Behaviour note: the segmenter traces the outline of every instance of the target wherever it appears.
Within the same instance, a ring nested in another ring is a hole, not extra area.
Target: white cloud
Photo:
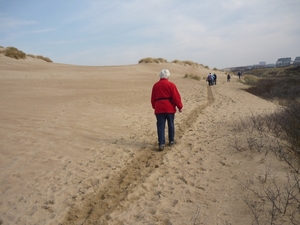
[[[22,20],[14,18],[8,17],[4,17],[0,15],[0,29],[2,32],[7,30],[16,29],[20,29],[25,26],[36,24],[38,22],[31,20]]]

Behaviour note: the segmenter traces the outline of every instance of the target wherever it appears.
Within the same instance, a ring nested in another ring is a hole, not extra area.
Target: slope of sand
[[[169,63],[103,67],[88,67],[48,63],[38,60],[15,60],[0,55],[0,183],[0,224],[197,224],[251,224],[253,219],[248,208],[242,200],[244,194],[238,183],[247,176],[257,177],[269,161],[261,161],[261,156],[251,157],[235,151],[230,145],[230,138],[236,135],[233,126],[236,121],[252,114],[257,115],[272,112],[277,106],[243,91],[244,86],[234,77],[227,83],[225,73],[218,72],[218,85],[209,88],[204,80],[199,81],[183,77],[187,73],[205,77],[210,71],[201,67],[183,66]],[[170,69],[171,75],[170,80],[176,84],[181,94],[184,107],[183,112],[175,115],[177,145],[160,152],[156,152],[157,144],[155,118],[150,103],[151,86],[158,80],[158,72],[164,68]],[[272,167],[285,171],[287,167],[270,156]]]

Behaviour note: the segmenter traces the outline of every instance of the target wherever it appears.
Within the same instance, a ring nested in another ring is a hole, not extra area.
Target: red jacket
[[[179,93],[175,84],[171,82],[167,79],[162,78],[157,82],[154,85],[152,89],[151,100],[152,108],[154,109],[154,113],[156,114],[165,113],[175,113],[176,111],[176,107],[180,110],[181,110],[183,106],[181,101],[181,97]]]

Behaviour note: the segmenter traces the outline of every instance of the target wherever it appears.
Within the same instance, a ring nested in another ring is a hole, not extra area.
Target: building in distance
[[[300,56],[296,57],[293,63],[295,65],[300,65]]]
[[[290,66],[292,63],[291,57],[288,57],[284,58],[279,58],[276,63],[276,67],[279,67]]]

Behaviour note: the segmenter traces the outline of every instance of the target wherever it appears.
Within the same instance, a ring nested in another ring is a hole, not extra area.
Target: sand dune
[[[271,155],[263,161],[261,155],[251,157],[235,151],[230,145],[230,139],[237,134],[233,127],[236,122],[252,114],[258,115],[274,111],[278,106],[243,91],[244,86],[234,77],[227,83],[225,73],[217,71],[218,82],[216,86],[208,87],[204,79],[200,81],[183,77],[187,73],[204,77],[211,71],[201,67],[186,66],[169,63],[98,67],[79,66],[50,63],[35,59],[25,60],[15,60],[0,55],[0,141],[0,180],[1,184],[0,201],[0,224],[189,224],[251,224],[253,219],[248,208],[242,200],[245,193],[238,184],[247,176],[258,177],[267,164],[282,171],[287,171],[288,167]],[[161,152],[156,152],[157,144],[155,118],[150,102],[151,87],[158,79],[158,72],[164,68],[170,69],[171,75],[170,80],[176,84],[182,96],[184,106],[183,113],[176,113],[176,145]]]

